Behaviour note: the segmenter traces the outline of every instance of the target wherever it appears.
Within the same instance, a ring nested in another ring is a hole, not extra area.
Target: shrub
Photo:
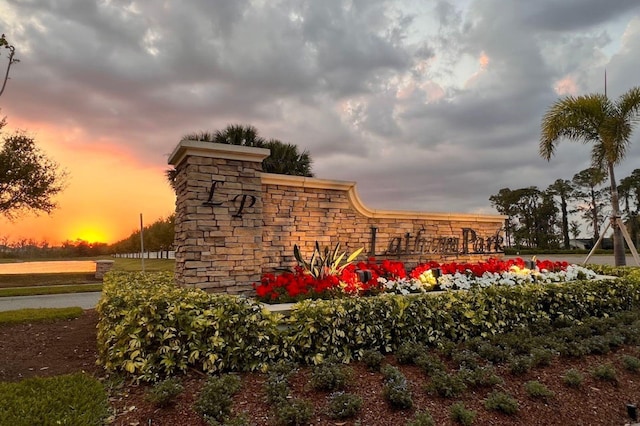
[[[472,424],[475,419],[476,415],[474,411],[466,409],[466,408],[462,402],[457,402],[450,407],[450,416],[452,420],[463,425],[468,426]]]
[[[268,371],[269,375],[274,375],[281,376],[287,379],[297,371],[298,365],[295,363],[285,360],[281,360],[268,366]]]
[[[576,341],[571,341],[562,345],[558,348],[561,355],[569,357],[581,358],[589,353],[589,348],[585,345],[580,342]]]
[[[361,360],[367,367],[371,371],[379,371],[382,364],[385,358],[383,354],[379,351],[375,350],[365,350],[362,355]]]
[[[534,348],[531,352],[531,367],[544,366],[549,366],[552,361],[554,356],[554,352],[550,349],[544,348]]]
[[[330,360],[320,365],[312,366],[310,384],[314,390],[331,391],[345,388],[352,374],[352,369],[350,368]]]
[[[313,417],[314,413],[313,405],[310,401],[294,398],[294,399],[278,405],[275,408],[276,421],[278,425],[289,426],[300,426],[308,424],[309,420]]]
[[[533,347],[533,343],[529,332],[521,331],[504,334],[499,336],[495,336],[492,343],[497,346],[498,345],[503,348],[508,349],[511,353],[519,355],[524,354],[529,354]]]
[[[570,387],[577,388],[581,386],[584,380],[584,375],[575,369],[570,369],[565,372],[563,377],[563,381],[566,385]]]
[[[425,348],[420,346],[413,342],[403,342],[394,353],[395,356],[399,364],[414,364],[417,357],[422,354],[426,352]]]
[[[518,403],[510,394],[503,392],[497,391],[493,391],[485,400],[484,404],[487,409],[501,412],[508,415],[512,415],[517,412],[519,407]]]
[[[225,375],[220,377],[210,377],[205,384],[194,405],[194,410],[204,417],[209,422],[217,422],[222,423],[229,418],[231,412],[232,400],[231,396],[240,390],[241,383],[240,379],[234,375]]]
[[[362,406],[363,401],[362,398],[354,394],[338,392],[331,395],[328,407],[330,417],[336,419],[343,419],[355,416],[359,411]]]
[[[426,374],[431,375],[437,374],[443,372],[446,368],[444,363],[440,360],[438,356],[431,354],[425,352],[417,356],[415,360],[415,364],[421,368]]]
[[[611,330],[611,331],[605,334],[604,338],[610,348],[616,348],[621,346],[625,344],[626,339],[623,333],[619,331],[615,330]]]
[[[72,425],[102,425],[108,414],[109,407],[105,390],[101,383],[83,372],[46,378],[32,378],[23,380],[17,383],[0,382],[0,423],[7,425],[53,425],[57,424]]]
[[[158,407],[163,407],[169,405],[176,396],[181,393],[184,389],[179,379],[175,378],[169,378],[157,383],[146,392],[146,399],[154,405]]]
[[[291,397],[288,381],[289,377],[295,372],[295,365],[286,361],[281,361],[270,366],[265,388],[268,403],[272,405],[277,425],[303,425],[308,423],[314,413],[313,404],[308,401]]]
[[[522,286],[494,286],[467,292],[449,292],[417,295],[409,298],[399,295],[384,294],[375,297],[306,301],[298,303],[288,318],[269,313],[254,301],[227,295],[212,295],[198,290],[175,287],[171,273],[134,273],[110,272],[105,279],[102,298],[97,307],[100,317],[98,328],[99,361],[110,371],[128,372],[138,379],[153,381],[193,368],[212,373],[260,369],[278,358],[309,364],[320,364],[323,359],[334,356],[342,362],[350,362],[365,350],[375,348],[387,353],[396,350],[402,356],[401,343],[406,342],[424,352],[427,345],[434,345],[442,339],[453,342],[473,341],[538,325],[542,330],[546,324],[570,324],[640,308],[640,274],[630,274],[618,280],[566,283],[561,286],[537,284]],[[497,345],[477,343],[480,355],[494,363],[505,362],[510,351]],[[558,342],[558,350],[570,355],[586,354],[586,348]],[[619,332],[626,339],[634,335],[640,341],[640,332]],[[606,342],[611,346],[619,337],[609,337]],[[589,325],[579,332],[594,333]],[[640,329],[640,322],[628,328]],[[528,347],[517,343],[518,351]],[[510,337],[504,344],[515,344]],[[416,353],[406,358],[416,359]]]
[[[595,336],[584,340],[582,344],[586,347],[587,353],[601,355],[606,354],[610,352],[610,346],[608,340],[603,336]]]
[[[383,396],[393,408],[400,409],[408,409],[412,407],[413,403],[411,391],[409,390],[407,381],[404,375],[397,368],[390,365],[386,365],[380,370],[385,378],[385,383],[383,389]]]
[[[520,355],[512,358],[509,363],[509,367],[511,374],[518,376],[518,375],[522,375],[526,373],[531,369],[532,361],[531,356],[527,355]]]
[[[452,340],[447,338],[443,338],[437,342],[436,346],[439,353],[446,357],[452,357],[456,352],[457,346],[456,342],[452,341]]]
[[[474,352],[467,349],[462,350],[457,352],[452,355],[452,360],[457,364],[459,368],[463,368],[471,370],[479,367],[480,362],[478,354]]]
[[[431,394],[435,394],[445,398],[450,398],[461,394],[467,388],[461,376],[457,374],[449,374],[441,372],[432,376],[430,381],[425,387],[427,392]]]
[[[495,369],[490,366],[485,367],[480,367],[469,370],[462,370],[460,374],[461,374],[467,386],[474,388],[489,387],[503,383],[502,378],[495,374]]]
[[[415,414],[412,420],[409,420],[404,426],[435,426],[435,423],[431,415],[428,411],[419,411],[415,413]]]
[[[550,390],[543,384],[538,381],[529,381],[524,384],[525,389],[530,397],[535,398],[542,399],[546,399],[551,397],[555,394]]]
[[[110,272],[105,277],[102,297],[96,308],[100,316],[97,335],[99,361],[110,371],[125,371],[143,380],[155,381],[159,378],[169,376],[193,366],[205,372],[218,372],[226,370],[254,370],[267,364],[281,353],[277,317],[263,310],[261,305],[254,301],[233,296],[208,294],[200,290],[175,287],[172,273],[140,273]]]
[[[290,391],[288,381],[289,377],[296,371],[295,365],[286,361],[282,361],[270,366],[266,382],[265,383],[265,391],[268,403],[276,405],[286,401],[288,399]]]
[[[381,368],[381,372],[383,376],[386,381],[400,381],[404,379],[406,380],[403,374],[398,368],[388,364],[386,364]]]
[[[617,371],[611,363],[605,363],[594,367],[591,373],[594,378],[604,381],[617,382]]]
[[[484,343],[479,346],[477,351],[480,356],[481,357],[493,363],[497,364],[505,362],[509,358],[509,353],[510,352],[499,346],[494,345],[490,343]]]
[[[619,327],[618,331],[624,338],[626,344],[635,345],[640,344],[640,323],[633,323],[624,327]]]
[[[622,358],[623,364],[626,370],[633,372],[637,372],[640,371],[640,361],[637,357],[626,355],[625,354]]]

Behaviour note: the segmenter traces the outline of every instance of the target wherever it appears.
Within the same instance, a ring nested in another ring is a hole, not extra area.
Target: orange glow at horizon
[[[114,241],[104,231],[98,227],[88,226],[79,226],[77,231],[71,233],[72,237],[68,239],[72,241],[80,240],[85,241],[89,243],[105,243],[109,241]]]
[[[59,206],[50,215],[44,214],[37,216],[29,213],[19,217],[12,222],[0,217],[0,238],[7,238],[11,242],[24,239],[48,243],[53,246],[68,240],[74,241],[80,239],[89,242],[113,243],[127,237],[139,228],[139,214],[143,214],[146,226],[173,213],[175,197],[164,176],[164,171],[168,166],[151,166],[142,164],[125,149],[105,138],[99,139],[85,135],[83,131],[76,128],[71,131],[65,128],[49,127],[41,123],[27,123],[12,119],[9,113],[9,125],[3,129],[3,137],[17,129],[29,129],[28,134],[33,136],[37,144],[47,156],[59,164],[68,174],[65,188],[55,199]],[[93,143],[82,143],[87,140]]]

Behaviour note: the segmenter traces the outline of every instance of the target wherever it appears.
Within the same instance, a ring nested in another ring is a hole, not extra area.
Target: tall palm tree
[[[634,87],[622,95],[614,102],[608,99],[606,94],[591,94],[577,97],[569,96],[555,102],[548,110],[542,120],[539,150],[542,157],[548,160],[553,156],[559,140],[564,139],[592,144],[591,159],[595,167],[604,168],[608,171],[611,195],[612,219],[620,217],[619,201],[614,169],[624,158],[630,143],[631,133],[639,118],[640,108],[640,87]],[[617,222],[612,223],[614,232],[614,250],[615,266],[626,265],[624,242],[622,238],[622,232]]]

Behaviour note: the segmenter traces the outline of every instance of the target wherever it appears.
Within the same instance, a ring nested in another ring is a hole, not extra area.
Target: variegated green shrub
[[[456,342],[478,336],[485,337],[535,326],[545,327],[556,322],[578,322],[591,317],[606,317],[616,312],[640,308],[640,273],[628,272],[621,278],[605,281],[582,281],[555,285],[533,284],[511,287],[497,286],[467,291],[455,291],[408,296],[385,294],[374,297],[346,298],[330,300],[305,300],[295,305],[289,318],[271,314],[254,300],[228,295],[211,295],[199,290],[175,287],[171,273],[123,273],[114,272],[106,276],[99,306],[98,344],[101,362],[107,369],[127,371],[141,379],[154,380],[193,367],[206,372],[256,370],[278,359],[317,365],[330,355],[346,362],[361,358],[367,349],[384,353],[394,352],[404,341],[430,346],[445,338]]]
[[[616,312],[640,308],[640,281],[624,278],[610,281],[584,281],[555,285],[533,284],[515,287],[496,286],[483,289],[411,296],[381,295],[376,297],[307,301],[300,302],[286,321],[288,327],[283,338],[283,354],[307,363],[318,363],[328,356],[335,356],[344,361],[360,358],[367,348],[392,353],[403,341],[429,345],[446,338],[456,341],[478,336],[486,337],[532,326],[548,325],[559,319],[576,323],[591,317],[606,317]]]
[[[144,380],[154,380],[187,369],[190,365],[206,372],[215,372],[223,370],[255,370],[279,356],[278,316],[269,313],[253,300],[227,295],[212,295],[196,289],[186,289],[175,286],[172,273],[135,273],[113,272],[105,277],[102,297],[97,307],[100,317],[98,328],[99,361],[109,370],[124,370]]]

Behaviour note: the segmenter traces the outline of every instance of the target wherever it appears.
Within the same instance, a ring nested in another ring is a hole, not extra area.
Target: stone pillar
[[[113,260],[99,260],[95,261],[96,265],[96,269],[95,276],[96,279],[103,279],[105,274],[110,271],[113,266],[114,262]]]
[[[169,163],[175,167],[177,172],[176,180],[175,255],[176,260],[175,273],[177,285],[201,288],[207,291],[235,294],[253,292],[252,284],[259,281],[262,273],[262,244],[263,208],[261,178],[261,161],[270,154],[267,149],[185,140],[178,145],[169,158]]]

